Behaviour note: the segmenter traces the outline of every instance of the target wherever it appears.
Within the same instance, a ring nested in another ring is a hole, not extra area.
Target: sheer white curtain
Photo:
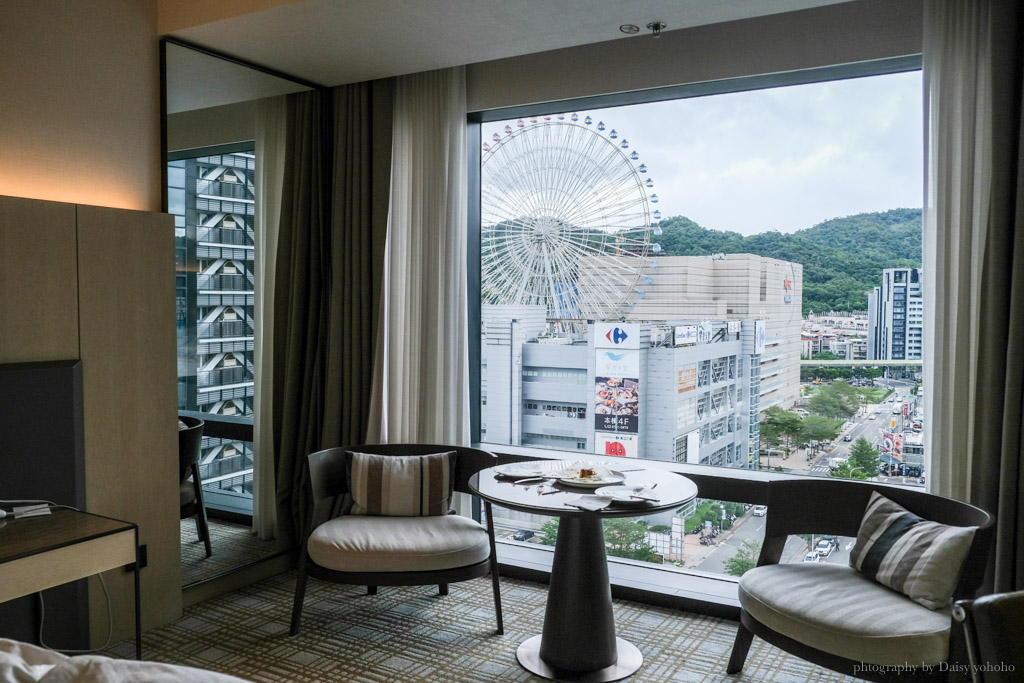
[[[395,86],[391,186],[387,241],[369,441],[468,444],[469,436],[468,339],[466,261],[467,227],[467,180],[465,68],[461,67],[399,77]]]
[[[286,145],[287,103],[285,95],[258,101],[257,107],[255,152],[256,156],[256,227],[255,274],[257,281],[255,288],[254,407],[254,442],[253,527],[259,538],[265,540],[277,537],[277,512],[274,456],[271,451],[274,442],[272,433],[273,363],[272,348],[264,341],[273,339],[274,315],[275,268],[283,186]]]
[[[924,360],[927,438],[929,486],[932,491],[966,501],[971,487],[971,427],[978,397],[974,365],[980,333],[978,312],[982,261],[991,193],[991,174],[986,160],[992,155],[992,130],[988,123],[992,102],[991,66],[985,41],[989,19],[989,3],[957,0],[927,3],[924,28],[925,146],[924,274],[925,308]]]

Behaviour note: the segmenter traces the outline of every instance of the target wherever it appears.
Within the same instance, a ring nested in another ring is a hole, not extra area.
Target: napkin
[[[583,510],[592,511],[600,510],[609,506],[612,501],[612,497],[600,495],[584,495],[575,499],[565,502],[565,505],[573,506]]]

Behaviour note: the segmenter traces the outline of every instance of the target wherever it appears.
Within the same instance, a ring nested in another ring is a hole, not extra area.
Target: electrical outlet
[[[148,545],[139,545],[137,553],[137,558],[139,566],[139,569],[145,569],[148,565]],[[125,566],[125,571],[130,573],[135,571],[135,563],[130,564]]]

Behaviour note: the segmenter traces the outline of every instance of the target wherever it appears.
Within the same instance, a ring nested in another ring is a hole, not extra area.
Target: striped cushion
[[[956,527],[925,520],[877,492],[872,492],[850,558],[850,565],[870,578],[909,597],[916,602],[931,609],[940,609],[949,606],[964,561],[972,543],[976,527]]]
[[[418,456],[389,456],[350,452],[346,452],[352,503],[350,514],[376,516],[402,516],[407,517],[444,515],[448,513],[454,488],[454,469],[456,453],[451,452]]]

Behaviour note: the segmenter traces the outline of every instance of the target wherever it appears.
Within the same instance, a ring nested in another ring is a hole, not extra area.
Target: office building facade
[[[922,359],[923,339],[923,281],[920,268],[895,268],[883,270],[882,284],[874,288],[869,298],[868,360],[918,360]]]

